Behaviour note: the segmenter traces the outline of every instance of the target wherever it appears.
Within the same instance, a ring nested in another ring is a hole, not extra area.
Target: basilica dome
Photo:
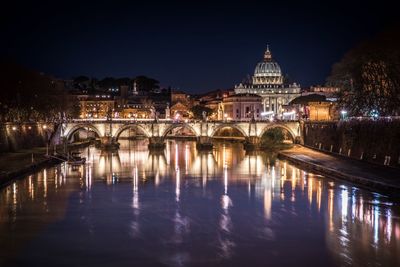
[[[253,84],[282,84],[283,82],[283,78],[279,64],[275,61],[272,58],[271,52],[270,51],[268,46],[267,49],[264,54],[264,59],[256,65],[253,78]]]

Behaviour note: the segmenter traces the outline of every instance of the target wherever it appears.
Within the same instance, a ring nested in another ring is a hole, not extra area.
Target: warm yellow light
[[[43,125],[42,127],[43,129],[47,129],[47,125]]]
[[[16,131],[17,128],[15,127],[17,126],[13,126],[12,129],[14,131]]]

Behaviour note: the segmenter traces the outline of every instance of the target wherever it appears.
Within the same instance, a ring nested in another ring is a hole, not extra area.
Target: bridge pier
[[[206,136],[200,136],[197,141],[196,146],[197,149],[200,150],[212,150],[213,148],[212,139],[210,137]]]
[[[149,137],[149,142],[148,146],[149,150],[153,150],[155,151],[160,150],[164,150],[165,146],[165,143],[163,138],[159,136],[152,136],[154,137]]]
[[[256,150],[260,148],[260,140],[261,138],[257,136],[251,136],[247,137],[245,142],[244,145],[244,149],[247,151],[251,151]]]

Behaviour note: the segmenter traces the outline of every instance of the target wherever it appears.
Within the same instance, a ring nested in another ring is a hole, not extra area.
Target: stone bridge
[[[185,128],[190,130],[195,135],[199,145],[210,146],[211,140],[219,129],[227,127],[235,129],[242,133],[246,140],[246,144],[250,146],[257,146],[262,135],[271,128],[281,128],[286,129],[293,141],[297,143],[303,143],[303,137],[300,122],[296,121],[273,122],[267,121],[199,121],[177,122],[171,120],[135,119],[114,119],[110,120],[104,119],[99,119],[83,120],[78,119],[63,123],[61,136],[68,141],[75,132],[81,129],[90,130],[96,132],[101,139],[103,143],[116,143],[122,132],[129,129],[134,129],[140,132],[144,135],[149,138],[149,148],[163,147],[165,138],[173,129],[180,128]]]

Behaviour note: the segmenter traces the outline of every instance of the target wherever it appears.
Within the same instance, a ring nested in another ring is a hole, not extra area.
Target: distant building
[[[182,104],[187,105],[189,104],[189,100],[190,96],[186,93],[182,91],[172,90],[171,93],[171,101],[172,105],[173,105],[179,102]]]
[[[171,100],[170,113],[170,117],[174,119],[190,118],[190,109],[193,105],[191,98],[190,100],[190,95],[182,91],[175,90],[171,90]]]
[[[300,87],[297,83],[290,84],[286,84],[279,65],[272,57],[272,55],[268,47],[265,52],[263,61],[259,62],[256,66],[254,73],[250,80],[241,83],[235,86],[235,93],[239,94],[243,94],[247,93],[252,94],[256,94],[262,97],[263,111],[266,112],[273,112],[278,118],[282,117],[282,113],[284,112],[283,105],[287,105],[290,101],[301,95],[300,94]]]
[[[189,110],[188,106],[181,103],[181,102],[177,102],[169,108],[170,110],[170,117],[173,119],[179,119],[188,118],[190,117]]]
[[[76,95],[79,101],[80,109],[80,118],[106,118],[109,116],[113,116],[113,112],[115,111],[115,101],[110,94],[102,93],[97,94],[89,95],[88,94],[82,95]]]
[[[237,94],[225,97],[222,102],[222,113],[219,114],[218,119],[246,120],[255,119],[261,119],[261,113],[263,109],[262,97],[258,95],[254,94],[246,94]]]
[[[340,89],[341,88],[336,87],[316,86],[311,86],[311,87],[305,90],[300,94],[303,96],[312,94],[316,94],[325,96],[327,100],[334,102],[337,101],[337,94],[339,93]]]
[[[118,113],[116,117],[122,118],[145,119],[154,118],[154,107],[151,105],[144,103],[137,102],[133,102],[129,101],[128,103],[122,105],[118,105],[116,109]]]
[[[319,121],[338,120],[339,116],[336,103],[327,99],[326,96],[319,94],[310,94],[301,96],[291,101],[286,107],[286,112],[293,111],[297,116],[299,118],[307,120]]]

